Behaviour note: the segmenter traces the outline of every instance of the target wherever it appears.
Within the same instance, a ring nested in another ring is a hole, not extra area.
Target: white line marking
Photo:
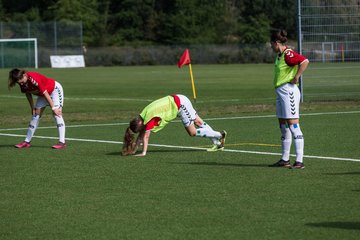
[[[253,116],[242,116],[236,117],[216,118],[204,118],[204,120],[208,121],[229,120],[245,119],[266,118],[273,118],[277,116],[275,115],[263,115],[255,116],[257,115]],[[98,124],[94,124],[74,125],[66,125],[66,128],[88,127],[107,126],[128,125],[129,123],[127,122],[125,123],[116,123]],[[350,114],[356,114],[360,113],[360,111],[350,111],[346,112],[334,112],[314,113],[309,113],[301,114],[301,116],[310,116],[329,115]],[[13,131],[22,130],[26,130],[29,128],[9,128],[7,129],[0,129],[0,131]],[[44,127],[39,127],[36,129],[45,129],[56,128],[56,126],[48,126]],[[180,122],[180,120],[176,120],[172,122]]]
[[[90,101],[88,100],[97,101],[134,101],[145,102],[149,102],[154,101],[151,99],[143,99],[125,98],[110,98],[100,97],[94,98],[96,97],[91,98],[87,97],[82,98],[76,97],[66,97],[63,99],[67,100],[82,101]],[[24,97],[25,96],[20,96],[4,95],[0,95],[0,97],[7,98],[14,98],[23,99]]]
[[[211,120],[227,120],[244,119],[261,118],[272,118],[277,116],[275,115],[262,115],[258,116],[244,116],[236,117],[218,118],[209,118],[203,119],[208,121]],[[347,114],[356,114],[360,113],[360,111],[349,111],[347,112],[333,112],[315,113],[311,113],[299,114],[302,116],[311,116],[326,115],[330,115]]]
[[[109,123],[107,124],[92,124],[74,125],[66,125],[66,128],[72,128],[89,127],[108,126],[126,125],[130,124],[128,123]],[[22,130],[26,130],[29,128],[10,128],[8,129],[0,129],[0,131],[13,131]],[[48,126],[44,127],[39,127],[36,129],[49,129],[56,128],[56,126]]]
[[[332,160],[345,161],[360,162],[360,159],[346,158],[332,157],[320,156],[304,155],[304,158],[310,158],[321,159]],[[66,138],[67,141],[74,141],[87,142],[102,143],[119,144],[123,144],[123,142],[116,141],[102,140],[86,139],[70,138]],[[249,154],[270,155],[276,155],[278,156],[282,154],[277,153],[268,152],[250,151],[241,150],[229,149],[225,149],[222,151],[226,152],[245,153]],[[152,146],[168,148],[186,149],[201,150],[207,150],[207,148],[198,147],[182,146],[173,145],[153,144],[149,144],[149,146]],[[25,135],[13,134],[4,134],[0,133],[0,136],[21,137],[25,137]],[[56,137],[38,136],[34,136],[34,138],[49,139],[59,139]],[[291,156],[296,156],[292,154]]]
[[[149,99],[141,99],[123,98],[101,98],[103,97],[95,98],[83,98],[69,97],[65,97],[65,100],[70,100],[81,101],[85,100],[87,101],[91,100],[96,101],[133,101],[146,102],[150,102],[154,100]]]

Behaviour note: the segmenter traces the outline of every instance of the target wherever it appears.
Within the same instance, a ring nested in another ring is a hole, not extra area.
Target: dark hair
[[[9,73],[8,84],[8,88],[14,87],[17,82],[21,79],[26,72],[26,71],[21,69],[16,68],[12,69]]]
[[[285,43],[287,42],[287,34],[286,30],[282,29],[278,29],[278,30],[272,32],[271,35],[271,42],[275,42],[277,41],[284,44]]]
[[[125,132],[124,139],[123,137],[123,142],[122,155],[127,156],[125,155],[134,154],[136,151],[136,146],[135,137],[135,133],[128,127]]]
[[[144,133],[142,131],[145,127],[143,123],[143,120],[141,116],[136,117],[130,121],[129,127],[127,127],[127,128],[124,135],[123,142],[122,155],[127,156],[125,155],[133,154],[135,153],[139,144],[138,143],[139,136]],[[135,134],[136,134],[139,133],[138,139],[136,141],[135,138]]]
[[[138,116],[136,117],[130,121],[129,128],[130,128],[132,132],[137,133],[141,131],[143,127],[143,124],[139,124],[144,121],[143,120],[141,116]]]

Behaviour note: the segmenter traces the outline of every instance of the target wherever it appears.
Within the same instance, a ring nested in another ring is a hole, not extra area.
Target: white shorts
[[[197,114],[191,103],[191,102],[186,96],[182,95],[176,95],[179,97],[180,101],[180,108],[178,113],[178,117],[182,119],[181,120],[184,126],[187,127],[193,124],[194,124],[194,120],[196,119]]]
[[[287,83],[277,88],[276,89],[276,112],[277,118],[286,119],[298,119],[299,117],[300,94],[299,88],[296,84]]]
[[[60,83],[56,82],[55,81],[55,86],[53,91],[50,95],[51,98],[54,104],[54,107],[61,108],[63,107],[64,99],[63,89]],[[35,106],[35,108],[43,108],[49,105],[45,97],[43,96],[38,96]]]

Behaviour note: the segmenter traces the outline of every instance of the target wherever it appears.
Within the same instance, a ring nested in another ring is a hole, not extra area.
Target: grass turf
[[[67,127],[68,148],[60,151],[49,149],[57,140],[56,128],[39,128],[35,135],[47,138],[34,138],[32,149],[14,149],[13,145],[22,140],[26,129],[12,130],[8,128],[24,128],[28,123],[30,111],[26,99],[15,89],[9,92],[4,88],[0,89],[1,123],[0,136],[0,171],[1,175],[0,194],[0,239],[240,239],[357,239],[360,229],[360,206],[358,201],[360,168],[359,162],[322,159],[316,157],[359,159],[357,123],[360,119],[358,100],[360,89],[360,81],[350,80],[344,87],[337,85],[335,78],[329,78],[322,89],[315,73],[318,68],[328,69],[323,64],[308,69],[307,79],[315,79],[306,83],[305,93],[310,95],[302,106],[301,126],[305,136],[305,170],[269,169],[268,165],[279,159],[280,148],[279,132],[274,112],[274,95],[271,82],[272,65],[219,65],[193,66],[198,96],[195,106],[201,116],[215,129],[226,129],[229,134],[226,142],[228,151],[212,153],[190,147],[208,148],[209,140],[188,137],[179,121],[172,123],[159,133],[151,135],[150,142],[162,146],[150,146],[148,154],[145,158],[122,157],[120,153],[122,137],[127,121],[140,111],[149,101],[173,92],[183,93],[191,97],[191,90],[186,67],[181,70],[168,66],[70,69],[39,69],[43,73],[48,74],[61,82],[65,91],[64,115]],[[40,123],[40,127],[54,125],[48,110]],[[317,88],[321,88],[323,92],[318,98],[312,97],[318,92]],[[351,75],[359,74],[350,65]],[[1,74],[6,80],[6,71],[2,69]],[[105,140],[110,142],[96,142],[91,140]],[[87,124],[99,124],[96,126],[83,126]],[[2,134],[15,134],[21,136],[11,136]]]

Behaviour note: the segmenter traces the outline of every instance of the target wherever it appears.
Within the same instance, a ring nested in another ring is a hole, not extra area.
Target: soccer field
[[[172,93],[181,93],[193,98],[187,66],[179,69],[174,66],[125,67],[106,67],[75,69],[39,69],[40,73],[53,77],[63,85],[65,96],[64,118],[67,126],[66,134],[68,147],[63,150],[52,150],[51,145],[57,142],[57,130],[48,109],[44,115],[29,149],[15,149],[13,145],[23,140],[30,117],[30,110],[25,96],[16,88],[9,91],[5,88],[8,70],[0,70],[3,82],[0,92],[0,170],[1,174],[0,195],[0,239],[358,239],[360,231],[360,152],[359,148],[360,96],[359,70],[352,63],[331,71],[326,64],[311,65],[304,76],[305,101],[302,105],[301,126],[305,139],[305,170],[293,170],[267,167],[280,158],[280,134],[275,114],[275,97],[272,85],[273,65],[260,64],[256,65],[207,65],[193,66],[197,97],[194,108],[215,129],[228,131],[224,152],[207,153],[210,142],[202,138],[189,138],[180,121],[175,121],[158,133],[151,135],[148,156],[141,158],[121,156],[122,137],[129,120],[141,111],[143,107],[153,100]]]

